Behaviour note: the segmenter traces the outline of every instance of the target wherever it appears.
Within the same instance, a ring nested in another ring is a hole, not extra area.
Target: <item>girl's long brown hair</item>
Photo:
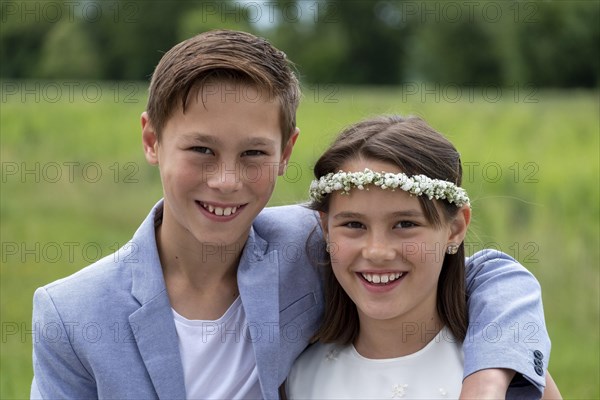
[[[443,136],[418,117],[382,116],[363,121],[346,128],[317,162],[314,168],[314,174],[317,179],[327,174],[339,171],[341,166],[349,160],[360,158],[385,162],[397,165],[407,175],[423,174],[431,178],[449,181],[460,186],[462,178],[462,168],[459,154],[453,145]],[[465,260],[464,243],[460,243],[458,252],[453,255],[445,255],[437,288],[437,311],[442,321],[449,329],[457,340],[464,341],[468,324],[465,285]],[[351,344],[356,339],[359,331],[359,320],[356,306],[343,289],[335,277],[329,264],[325,270],[325,288],[326,304],[323,324],[312,339],[343,344]],[[419,196],[419,201],[427,220],[435,227],[439,227],[456,216],[459,209],[446,201],[430,200],[424,196]],[[325,196],[321,201],[312,203],[308,206],[316,211],[328,212],[329,196]],[[443,215],[439,213],[433,201],[438,202]]]

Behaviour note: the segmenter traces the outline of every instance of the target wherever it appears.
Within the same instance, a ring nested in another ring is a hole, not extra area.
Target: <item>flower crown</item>
[[[437,179],[432,179],[424,175],[417,175],[409,176],[403,173],[397,173],[375,172],[367,168],[361,172],[346,172],[341,170],[336,173],[330,173],[317,180],[313,180],[310,186],[309,193],[311,199],[315,201],[321,201],[324,196],[332,192],[342,190],[346,195],[354,187],[360,190],[366,189],[364,187],[371,184],[384,189],[399,189],[416,196],[425,195],[431,200],[432,198],[444,200],[454,204],[458,207],[465,205],[470,205],[470,201],[465,190],[451,182]]]

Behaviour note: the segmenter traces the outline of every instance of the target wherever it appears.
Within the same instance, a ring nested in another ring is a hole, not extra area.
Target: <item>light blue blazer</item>
[[[38,289],[34,294],[33,323],[34,334],[33,353],[34,377],[31,392],[31,398],[182,399],[186,397],[182,366],[172,311],[164,281],[155,239],[155,226],[162,216],[162,202],[158,202],[128,243],[116,252],[70,276]],[[286,377],[293,362],[306,346],[319,324],[324,307],[321,275],[313,263],[323,256],[323,247],[315,213],[300,206],[267,208],[257,217],[252,227],[238,267],[238,285],[254,349],[261,389],[265,399],[278,399],[277,389]],[[495,251],[479,252],[468,261],[468,290],[471,327],[464,344],[466,375],[483,368],[511,368],[519,373],[509,394],[525,398],[539,397],[544,384],[544,375],[550,351],[550,345],[544,323],[539,284],[531,274],[510,257]],[[515,328],[523,333],[515,337]]]

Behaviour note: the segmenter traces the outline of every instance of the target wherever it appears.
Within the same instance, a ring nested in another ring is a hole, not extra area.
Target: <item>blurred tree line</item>
[[[224,28],[246,30],[265,37],[282,50],[295,62],[304,82],[318,83],[379,84],[397,84],[414,80],[459,85],[513,85],[517,83],[551,87],[597,87],[600,68],[600,1],[390,1],[356,0],[336,1],[308,0],[223,1],[51,0],[29,1],[2,1],[0,8],[0,78],[147,80],[163,53],[179,41],[206,30]]]

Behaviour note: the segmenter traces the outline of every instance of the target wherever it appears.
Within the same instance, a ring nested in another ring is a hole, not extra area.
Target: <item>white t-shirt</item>
[[[343,346],[317,343],[308,348],[296,361],[288,378],[286,388],[288,399],[451,399],[459,397],[462,385],[464,360],[461,343],[457,343],[450,331],[444,327],[434,339],[418,352],[406,356],[389,359],[368,359],[360,355],[353,346]]]
[[[186,392],[186,398],[191,399],[262,399],[253,347],[249,333],[245,331],[247,327],[246,316],[239,296],[220,319],[212,321],[196,320],[188,320],[173,310],[175,324],[179,340],[179,346],[183,367]]]

